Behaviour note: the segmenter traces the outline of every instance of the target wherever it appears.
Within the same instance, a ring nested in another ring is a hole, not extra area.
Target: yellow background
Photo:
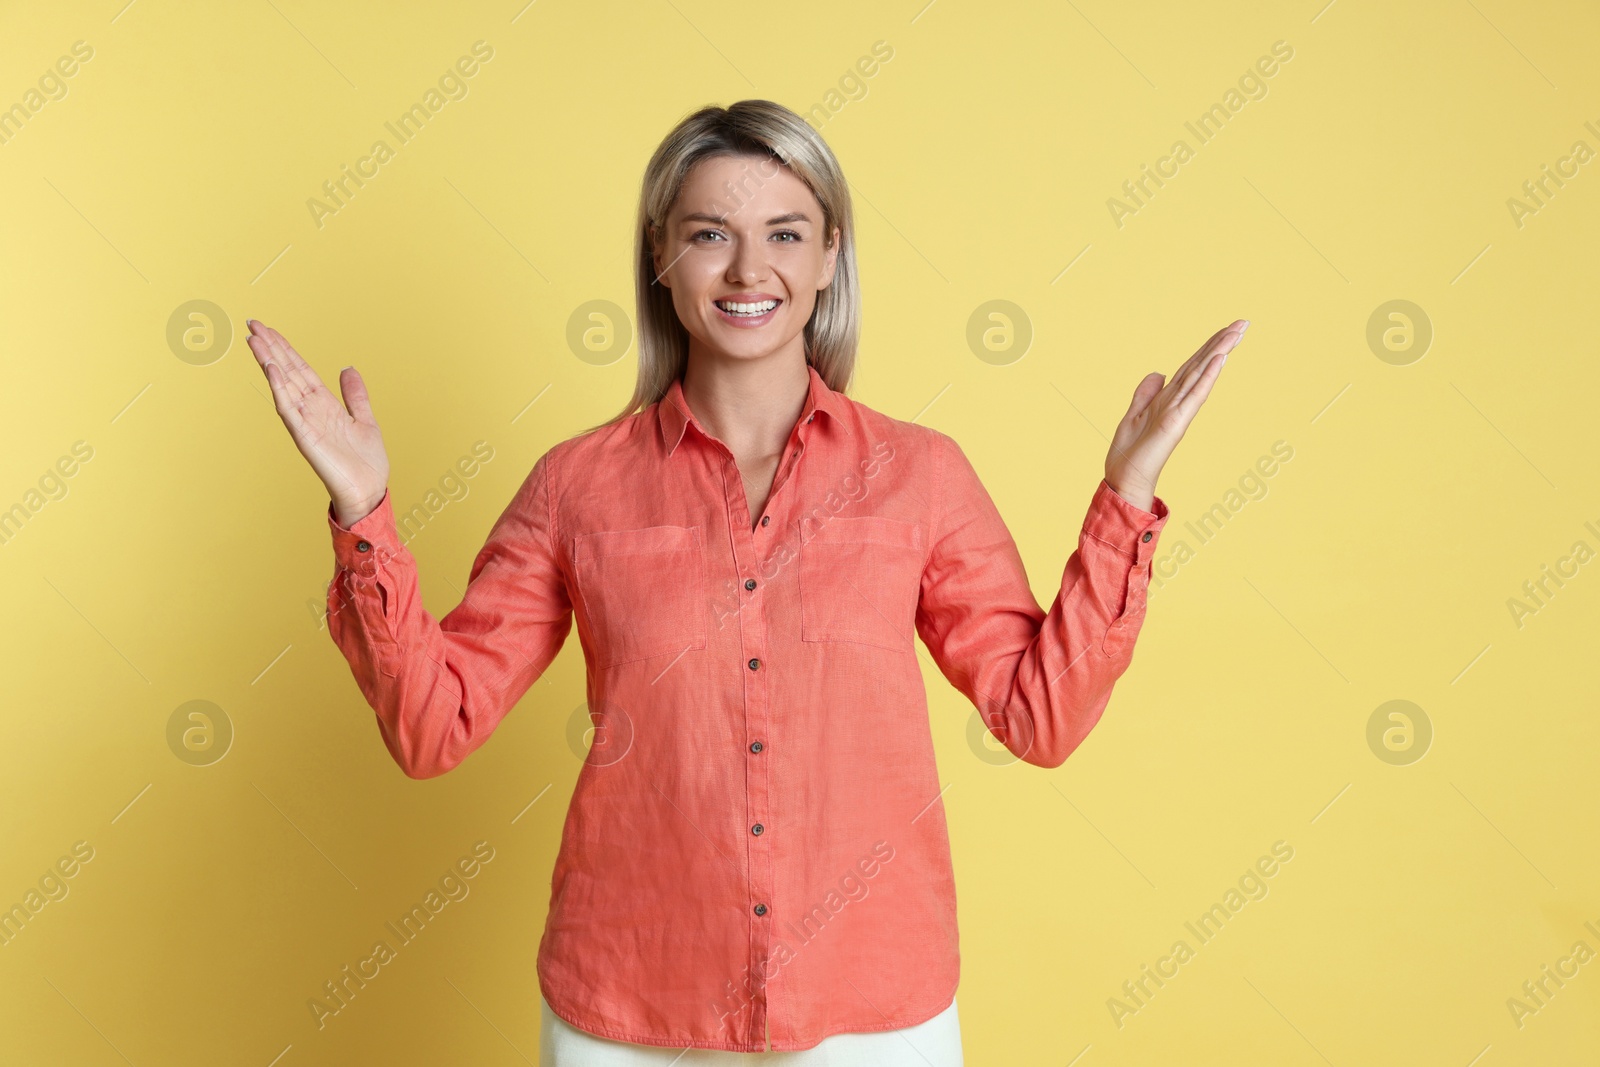
[[[1092,737],[1061,769],[992,765],[967,741],[973,711],[923,656],[960,892],[965,1050],[970,1064],[1572,1064],[1600,1056],[1600,962],[1591,961],[1520,1028],[1505,1003],[1581,940],[1600,952],[1596,691],[1600,566],[1590,561],[1519,628],[1507,603],[1582,541],[1600,548],[1600,485],[1594,472],[1595,270],[1600,164],[1590,162],[1520,228],[1506,203],[1600,124],[1593,7],[1480,0],[1389,5],[817,3],[769,8],[687,1],[320,5],[297,0],[227,4],[7,4],[0,40],[0,107],[16,102],[80,39],[95,53],[0,151],[1,508],[19,502],[79,439],[94,454],[0,551],[6,694],[0,777],[0,904],[9,907],[81,839],[95,855],[0,955],[0,1059],[9,1064],[516,1064],[538,1059],[535,957],[566,800],[581,762],[567,735],[584,693],[576,636],[484,748],[440,781],[412,782],[392,763],[344,661],[312,612],[333,570],[322,488],[291,444],[240,334],[247,316],[278,326],[330,382],[348,362],[364,372],[391,453],[396,511],[419,502],[480,439],[495,456],[412,542],[430,612],[453,608],[489,527],[540,453],[619,408],[632,387],[634,351],[599,367],[567,347],[568,316],[591,299],[632,307],[631,230],[641,169],[660,137],[691,108],[759,95],[807,112],[881,39],[894,55],[821,125],[855,191],[866,320],[854,397],[958,438],[1001,507],[1048,607],[1132,388],[1238,316],[1255,323],[1162,477],[1164,567],[1134,661]],[[470,889],[320,1031],[306,1004],[480,839],[496,850]],[[467,86],[321,229],[305,205],[479,39],[495,49]],[[1279,840],[1295,857],[1121,1027],[1108,1006]],[[166,742],[173,709],[198,698],[222,707],[236,733],[225,759],[191,767]],[[233,324],[232,347],[205,367],[180,360],[165,340],[169,316],[189,300],[213,301]],[[1396,698],[1418,704],[1434,730],[1422,760],[1391,766],[1367,746],[1368,718]],[[1397,298],[1421,307],[1435,334],[1424,357],[1396,366],[1368,347],[1368,317]],[[973,310],[997,298],[1023,308],[1034,336],[1022,358],[980,360],[965,341]],[[1184,130],[1279,40],[1294,53],[1208,145]],[[1181,137],[1196,155],[1120,228],[1106,204]],[[1228,496],[1279,440],[1293,448],[1257,500]],[[1218,503],[1236,512],[1206,544],[1185,528]]]

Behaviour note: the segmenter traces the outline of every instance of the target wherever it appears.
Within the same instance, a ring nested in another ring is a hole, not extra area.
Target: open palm
[[[1114,433],[1105,468],[1106,481],[1114,491],[1136,505],[1148,509],[1153,501],[1157,478],[1215,383],[1228,353],[1237,345],[1250,321],[1238,320],[1214,334],[1180,367],[1169,382],[1158,372],[1149,373],[1137,386],[1130,407]]]
[[[380,503],[387,488],[389,465],[380,429],[374,420],[367,390],[359,373],[352,367],[344,368],[339,377],[343,403],[327,388],[314,370],[276,330],[250,319],[248,344],[267,377],[277,411],[296,445],[326,487],[338,522],[347,527],[370,513]]]

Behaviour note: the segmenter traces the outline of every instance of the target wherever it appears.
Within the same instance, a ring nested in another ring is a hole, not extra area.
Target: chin
[[[781,350],[791,340],[765,330],[757,334],[743,331],[716,330],[699,339],[706,348],[722,357],[735,360],[755,360],[767,357]],[[729,338],[729,332],[737,333]]]
[[[751,361],[759,360],[772,355],[781,350],[782,345],[775,345],[763,344],[757,345],[748,343],[729,347],[712,346],[714,350],[724,357],[732,360]]]

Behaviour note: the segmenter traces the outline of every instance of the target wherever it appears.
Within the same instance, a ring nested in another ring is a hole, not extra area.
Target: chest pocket
[[[573,542],[574,577],[589,619],[593,637],[593,652],[597,668],[707,647],[709,601],[706,595],[701,527],[654,526],[639,529],[589,532],[575,535]]]
[[[811,539],[800,543],[801,636],[804,641],[862,643],[899,651],[914,651],[915,617],[921,578],[924,541],[922,525],[882,516],[835,516],[825,522]]]

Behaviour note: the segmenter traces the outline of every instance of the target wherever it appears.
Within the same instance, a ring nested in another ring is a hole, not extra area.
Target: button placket
[[[766,960],[770,954],[771,922],[765,918],[774,896],[774,870],[766,824],[771,818],[771,757],[761,755],[765,745],[756,739],[767,735],[770,698],[764,668],[766,621],[756,579],[760,554],[756,548],[756,530],[752,528],[743,482],[731,454],[725,454],[723,464],[725,499],[733,545],[735,576],[745,576],[742,584],[748,593],[737,614],[739,647],[745,662],[742,680],[746,783],[746,854],[748,858],[748,884],[743,887],[750,912],[748,963],[751,994],[750,1041],[763,1045],[768,1024]],[[768,499],[777,494],[777,484]],[[763,527],[770,516],[763,515]]]
[[[772,927],[767,917],[775,891],[775,865],[769,844],[773,791],[771,755],[760,758],[765,744],[756,738],[767,734],[770,700],[763,660],[768,628],[761,601],[751,595],[738,611],[740,647],[747,661],[743,679],[745,728],[748,741],[746,758],[749,876],[749,901],[753,916],[750,938],[749,965],[752,989],[751,1040],[763,1044],[768,1027],[767,962],[771,952]],[[744,588],[751,593],[757,590],[758,582],[748,575],[757,574],[762,553],[757,547],[756,535],[770,525],[774,506],[793,477],[806,447],[804,427],[814,419],[813,412],[792,432],[787,462],[781,463],[758,527],[752,527],[743,482],[732,455],[724,450],[723,475],[730,530],[733,534],[735,576],[745,575]]]

